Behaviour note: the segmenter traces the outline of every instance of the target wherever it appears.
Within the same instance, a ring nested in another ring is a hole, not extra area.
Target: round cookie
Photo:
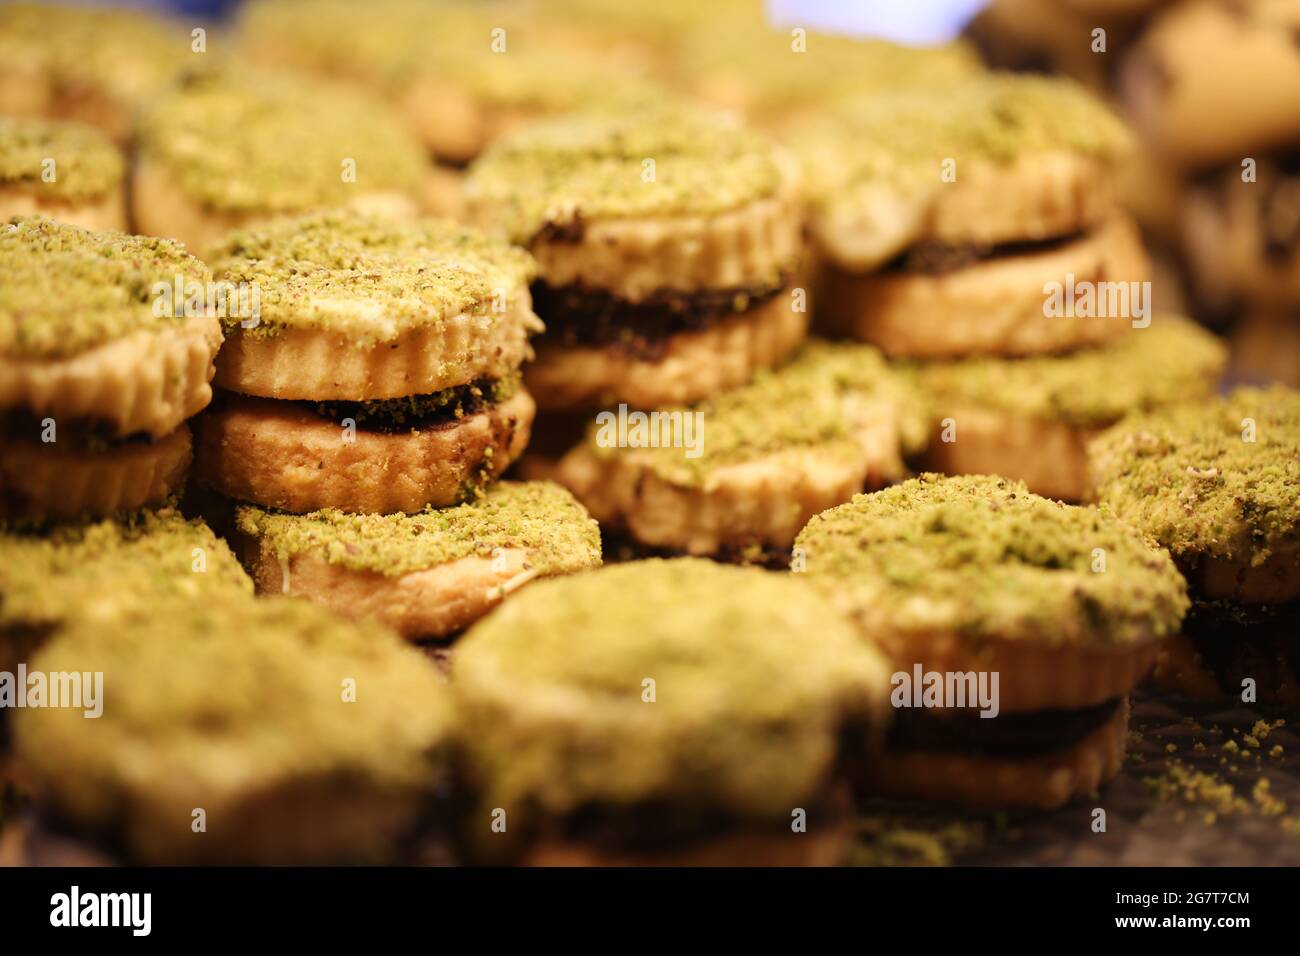
[[[80,709],[30,708],[15,713],[14,744],[34,779],[41,808],[91,837],[111,834],[132,861],[148,864],[307,864],[390,861],[419,818],[423,805],[447,779],[446,750],[452,719],[447,689],[433,666],[387,630],[350,624],[304,601],[242,599],[201,603],[163,602],[107,625],[73,625],[44,647],[29,664],[37,672],[101,673],[106,699],[99,719],[87,720]],[[204,831],[193,828],[195,807],[204,810]]]
[[[1021,484],[990,477],[949,478],[928,474],[827,511],[812,520],[795,542],[805,554],[807,579],[850,616],[902,675],[971,675],[993,689],[989,719],[968,710],[975,702],[945,699],[925,704],[935,712],[913,710],[914,701],[895,683],[895,727],[888,756],[872,783],[886,792],[988,805],[1054,807],[1093,791],[1117,773],[1125,741],[1125,697],[1149,670],[1161,641],[1176,631],[1187,606],[1186,586],[1168,555],[1148,544],[1140,534],[1104,513],[1041,499]]]
[[[140,10],[94,8],[86,4],[18,3],[0,5],[0,114],[80,121],[100,128],[118,143],[127,141],[136,112],[184,72],[201,69],[208,54],[194,54],[190,32]]]
[[[1074,503],[1089,498],[1087,441],[1126,415],[1207,399],[1213,395],[1228,358],[1222,342],[1190,321],[1173,315],[1156,315],[1147,328],[1132,329],[1106,348],[1017,359],[981,358],[907,366],[928,399],[934,422],[925,462],[933,470],[949,474],[994,474],[1025,482],[1033,493]]]
[[[1251,678],[1260,704],[1294,706],[1300,702],[1300,666],[1295,645],[1297,614],[1300,610],[1300,398],[1300,392],[1279,386],[1268,389],[1243,388],[1209,405],[1171,409],[1126,420],[1097,438],[1089,448],[1098,501],[1169,550],[1187,577],[1195,602],[1182,636],[1160,662],[1156,677],[1163,686],[1198,697],[1242,700],[1244,678]]]
[[[809,342],[790,363],[774,371],[760,372],[753,382],[692,407],[666,410],[636,421],[607,410],[598,416],[583,442],[559,459],[552,476],[575,492],[601,524],[620,527],[642,546],[701,555],[724,555],[744,560],[755,555],[787,561],[795,535],[813,515],[845,500],[866,487],[875,488],[904,476],[903,456],[917,451],[924,440],[925,420],[918,394],[889,370],[879,353],[871,346]]]
[[[351,213],[330,212],[283,220],[230,235],[214,248],[211,261],[220,280],[260,290],[257,320],[228,321],[229,338],[219,357],[216,383],[228,391],[199,425],[195,474],[221,493],[269,507],[303,513],[323,508],[386,513],[453,504],[501,473],[526,445],[535,405],[518,383],[518,367],[531,353],[527,337],[542,327],[531,309],[528,282],[535,268],[526,253],[446,221],[423,220],[399,224]]]
[[[224,233],[253,219],[297,214],[333,207],[345,207],[395,220],[417,214],[426,163],[417,142],[382,102],[359,90],[281,74],[253,73],[238,76],[228,70],[194,78],[158,99],[142,117],[137,131],[138,153],[132,188],[132,214],[138,231],[177,239],[201,253]]]
[[[487,489],[480,498],[452,508],[425,511],[412,515],[354,515],[332,510],[297,516],[242,506],[236,512],[236,530],[246,541],[244,551],[261,592],[301,595],[325,605],[346,617],[377,619],[410,640],[444,639],[464,629],[522,586],[536,579],[600,566],[600,529],[566,490],[547,482],[501,482]]]
[[[0,220],[38,214],[93,230],[126,230],[125,190],[125,163],[116,146],[99,131],[79,123],[26,118],[0,117]]]
[[[1290,0],[1247,0],[1240,2],[1189,0],[1161,11],[1124,63],[1120,86],[1128,115],[1149,146],[1184,167],[1204,167],[1223,162],[1237,164],[1245,157],[1261,155],[1272,148],[1300,144],[1300,52],[1294,37],[1300,25],[1300,9]]]
[[[844,810],[838,805],[847,761],[863,762],[882,728],[888,675],[883,660],[856,637],[853,628],[800,583],[761,571],[683,559],[635,562],[533,585],[472,629],[458,645],[450,682],[462,716],[458,731],[469,783],[477,798],[467,821],[467,841],[479,854],[507,855],[531,864],[613,863],[835,864],[845,848]],[[506,834],[491,832],[496,809],[509,820]],[[806,833],[791,826],[797,808],[806,811]]]
[[[1142,280],[1148,267],[1132,226],[1116,214],[1110,174],[1131,143],[1123,125],[1099,102],[1068,81],[991,73],[943,91],[913,90],[843,100],[794,129],[791,138],[803,155],[811,202],[810,231],[827,268],[818,312],[830,329],[874,341],[892,355],[906,357],[955,356],[981,350],[989,354],[1031,354],[1090,344],[1120,332],[1124,323],[1045,318],[1046,285],[1080,275],[1106,282]],[[923,333],[908,334],[912,321],[920,321]]]
[[[776,364],[802,341],[808,318],[792,280],[800,260],[798,177],[780,154],[758,137],[712,116],[689,112],[630,116],[576,116],[542,122],[497,140],[470,169],[465,191],[471,218],[530,250],[540,263],[533,296],[548,327],[525,378],[543,410],[579,408],[620,401],[643,407],[690,403],[747,381],[758,369]]]

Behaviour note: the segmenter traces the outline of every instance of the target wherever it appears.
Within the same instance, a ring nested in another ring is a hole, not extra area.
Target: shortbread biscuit
[[[1254,0],[1228,3],[1211,0],[1193,0],[1171,5],[1156,18],[1124,64],[1121,89],[1128,115],[1152,149],[1187,167],[1203,167],[1222,162],[1237,164],[1245,157],[1259,155],[1272,148],[1300,143],[1300,58],[1296,54],[1296,32],[1300,27],[1300,9],[1290,0]]]
[[[0,220],[40,214],[92,230],[126,230],[125,194],[124,190],[125,164],[117,147],[98,130],[79,123],[0,117]]]
[[[917,394],[887,368],[879,353],[869,346],[809,343],[788,366],[759,374],[754,382],[693,407],[676,408],[634,420],[609,409],[600,413],[584,441],[558,461],[554,478],[570,488],[602,524],[623,528],[642,545],[703,555],[755,548],[787,550],[810,517],[863,491],[903,477],[903,455],[915,452],[923,441],[926,419]]]
[[[1107,347],[1063,354],[1015,359],[983,358],[908,365],[927,398],[933,418],[925,463],[930,469],[949,474],[994,474],[1025,482],[1033,493],[1070,502],[1087,500],[1090,490],[1086,445],[1088,440],[1126,415],[1207,400],[1213,395],[1226,365],[1226,348],[1220,340],[1188,320],[1173,315],[1155,315],[1149,327],[1126,330],[1122,337]]]
[[[331,212],[284,220],[231,234],[212,249],[211,260],[218,279],[260,291],[260,309],[257,317],[227,319],[228,340],[218,363],[216,383],[225,389],[268,398],[321,401],[375,401],[429,394],[483,379],[509,378],[531,354],[527,337],[543,327],[533,312],[527,284],[536,269],[528,255],[449,222],[426,220],[399,224],[353,213]]]
[[[206,289],[212,278],[208,268],[171,242],[111,233],[97,234],[42,218],[18,218],[0,226],[0,267],[7,279],[0,287],[0,415],[15,414],[41,422],[47,418],[67,436],[87,425],[97,433],[119,438],[142,433],[162,438],[210,401],[214,356],[221,342],[220,324],[200,302],[200,311],[190,315],[174,290]]]
[[[25,708],[14,722],[15,745],[36,784],[37,804],[89,837],[110,837],[130,862],[149,864],[309,864],[392,861],[432,797],[447,784],[451,713],[445,682],[422,656],[384,628],[355,626],[303,601],[240,599],[158,604],[105,625],[76,624],[48,643],[29,665],[35,670],[101,673],[108,698],[99,719],[87,720],[80,709]],[[195,829],[195,808],[202,808],[205,828]]]
[[[20,2],[0,5],[0,114],[34,116],[81,121],[98,127],[119,143],[127,141],[136,111],[184,72],[199,70],[213,53],[197,54],[188,29],[138,10],[96,8],[88,4],[44,4]]]
[[[195,78],[158,99],[142,118],[137,135],[139,151],[132,191],[133,218],[138,231],[177,239],[201,254],[225,232],[250,220],[344,206],[386,218],[407,219],[417,214],[425,163],[421,149],[394,114],[362,91],[277,74],[236,75],[230,69]]]
[[[302,595],[348,617],[377,619],[410,640],[444,639],[465,628],[533,579],[591,569],[600,565],[599,527],[568,492],[554,484],[501,482],[460,506],[408,515],[352,515],[333,510],[295,516],[244,506],[236,514],[237,533],[246,541],[244,552],[260,592]]]
[[[875,274],[857,275],[831,267],[825,271],[817,293],[819,326],[834,334],[850,336],[877,345],[892,357],[933,359],[981,355],[1035,355],[1104,344],[1123,336],[1142,308],[1150,310],[1149,288],[1151,269],[1135,224],[1117,214],[1095,229],[1071,238],[1036,244],[932,252],[928,263],[925,250],[915,249],[911,258]],[[1104,299],[1095,311],[1107,314],[1049,315],[1049,290],[1057,286],[1065,296],[1077,281]],[[1117,289],[1121,294],[1107,299],[1107,287]],[[1109,314],[1112,298],[1118,314]]]
[[[48,443],[31,439],[6,436],[0,439],[0,520],[70,519],[80,517],[107,517],[149,506],[159,506],[181,494],[192,456],[190,429],[184,424],[160,438],[130,440],[88,447],[69,446],[69,441]]]
[[[395,423],[388,407],[402,402],[382,403],[375,423],[362,418],[365,409],[318,407],[309,404],[224,394],[209,412],[196,421],[195,478],[226,496],[297,514],[330,508],[363,513],[418,512],[427,506],[444,507],[473,496],[503,472],[527,446],[535,405],[527,392],[511,384],[505,389],[489,385],[450,390],[462,394],[422,397],[416,401],[438,406]]]
[[[459,735],[475,811],[467,817],[466,842],[477,854],[520,858],[532,848],[577,843],[608,854],[690,852],[729,835],[761,829],[788,851],[792,812],[806,809],[809,836],[839,823],[834,814],[820,812],[844,786],[846,762],[867,762],[883,730],[888,684],[886,662],[813,592],[798,582],[751,568],[734,568],[696,559],[641,561],[533,584],[470,630],[457,646],[450,680],[461,715]],[[509,834],[492,832],[493,807],[506,811]],[[743,859],[712,857],[713,862],[742,863],[755,848],[746,846]]]
[[[874,271],[923,241],[953,246],[984,246],[1069,237],[1098,225],[1110,215],[1114,202],[1108,183],[1113,168],[1131,147],[1131,136],[1105,106],[1066,80],[991,74],[943,91],[914,90],[845,100],[794,130],[789,140],[802,154],[810,196],[810,230],[819,248],[835,267],[848,272]]]

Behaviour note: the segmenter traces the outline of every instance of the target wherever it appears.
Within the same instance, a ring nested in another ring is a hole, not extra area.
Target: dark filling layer
[[[351,418],[359,429],[388,433],[449,427],[460,421],[512,396],[519,385],[517,380],[483,378],[468,384],[445,389],[435,393],[386,400],[357,402],[339,401],[297,403],[309,408],[316,414],[335,422]]]
[[[1083,238],[1084,232],[1077,233],[1045,240],[1031,240],[994,244],[982,244],[972,243],[950,244],[937,241],[924,241],[913,245],[885,265],[884,271],[930,275],[942,275],[996,258],[1051,252]]]
[[[1208,601],[1195,599],[1183,625],[1183,633],[1200,657],[1202,665],[1211,672],[1225,693],[1235,695],[1241,694],[1243,678],[1250,677],[1262,688],[1296,687],[1300,679],[1300,601],[1277,605],[1248,605],[1227,601]]]
[[[603,563],[609,564],[656,558],[672,558],[689,556],[685,550],[651,546],[637,540],[624,529],[605,525],[601,530]],[[780,549],[756,543],[748,546],[738,545],[726,546],[711,557],[720,562],[741,565],[752,565],[772,570],[789,571],[792,556],[789,549]]]
[[[1079,742],[1110,720],[1121,703],[1121,698],[1116,698],[1093,707],[1079,710],[1049,710],[1024,713],[999,713],[996,717],[984,718],[975,710],[943,715],[921,708],[896,708],[888,740],[890,749],[948,752],[998,757],[1027,758],[1062,751]]]
[[[153,440],[149,434],[142,432],[120,437],[114,435],[115,426],[111,423],[91,418],[57,419],[55,423],[55,449],[66,448],[91,453],[103,453],[121,447],[150,444]],[[0,445],[6,440],[17,442],[42,442],[47,427],[42,423],[47,416],[34,414],[25,409],[14,409],[0,414]]]
[[[704,330],[781,294],[787,284],[784,275],[780,284],[684,292],[668,289],[657,290],[640,302],[629,302],[606,291],[578,285],[552,286],[542,281],[532,285],[533,307],[546,323],[546,332],[539,337],[539,343],[559,347],[600,347],[615,346],[639,357],[653,359],[662,355],[668,338],[679,333]]]

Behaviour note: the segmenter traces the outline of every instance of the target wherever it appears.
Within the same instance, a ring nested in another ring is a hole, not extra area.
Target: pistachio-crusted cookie
[[[196,77],[159,98],[142,117],[137,133],[139,149],[132,191],[134,221],[139,231],[180,240],[200,254],[222,234],[250,220],[343,206],[392,219],[405,219],[417,214],[425,160],[417,142],[382,102],[359,90],[272,72],[237,75],[230,69]]]
[[[246,554],[261,592],[303,595],[349,617],[378,619],[411,640],[445,638],[469,626],[520,587],[537,578],[586,570],[600,565],[600,530],[582,507],[565,489],[547,482],[503,482],[490,487],[482,496],[459,506],[409,515],[355,515],[333,510],[298,516],[243,506],[236,513],[236,530],[247,539]]]
[[[745,382],[757,370],[779,362],[802,341],[808,319],[799,295],[790,292],[800,255],[798,177],[778,151],[757,136],[713,116],[688,110],[624,116],[573,116],[540,123],[497,140],[471,168],[465,189],[471,218],[527,247],[539,260],[539,278],[533,290],[539,312],[549,325],[528,380],[543,409],[580,408],[608,401],[625,401],[644,407],[692,402]]]
[[[1142,535],[1107,513],[1054,502],[1029,493],[1025,485],[987,476],[950,478],[928,474],[874,494],[862,496],[813,518],[795,542],[805,557],[807,578],[857,622],[863,636],[880,647],[901,673],[922,675],[970,675],[994,695],[984,708],[992,719],[957,709],[977,705],[941,697],[927,706],[946,712],[931,717],[901,710],[894,750],[978,754],[987,787],[977,795],[938,759],[918,792],[925,795],[1016,805],[1053,806],[1093,790],[1117,771],[1124,721],[1117,716],[1125,697],[1149,669],[1162,640],[1176,632],[1188,605],[1186,586],[1168,554],[1150,545]],[[1022,764],[1089,740],[1069,761]],[[1003,787],[1005,779],[1023,779],[1026,767],[1042,768],[1022,790]],[[893,792],[908,791],[908,780],[898,776],[884,783]]]
[[[906,366],[928,398],[934,421],[926,461],[933,470],[951,474],[996,474],[1025,482],[1038,495],[1075,502],[1089,498],[1087,441],[1128,414],[1208,400],[1214,393],[1228,356],[1221,341],[1189,320],[1171,315],[1156,315],[1147,328],[1133,329],[1108,346],[1059,355],[1009,359],[986,357]]]
[[[1046,285],[1083,276],[1097,284],[1146,280],[1147,265],[1133,227],[1115,212],[1109,182],[1112,167],[1128,151],[1130,135],[1104,105],[1065,80],[991,74],[942,91],[912,90],[845,100],[799,127],[791,139],[801,149],[810,188],[812,235],[827,260],[827,289],[818,304],[829,328],[877,343],[891,356],[933,357],[973,354],[1031,354],[1095,343],[1123,332],[1131,315],[1112,316],[1103,321],[1086,320],[1071,310],[1052,320],[1045,315]]]
[[[355,213],[327,211],[231,234],[215,247],[211,261],[220,280],[260,290],[261,309],[255,323],[230,321],[229,339],[218,360],[217,383],[230,391],[200,424],[196,473],[217,491],[265,506],[302,513],[328,507],[370,512],[413,511],[452,504],[501,473],[527,444],[535,403],[518,384],[520,363],[531,354],[527,336],[542,327],[531,307],[528,285],[534,266],[528,254],[451,222],[428,220],[393,223]]]
[[[21,215],[39,214],[94,230],[125,230],[124,162],[118,148],[100,131],[80,123],[0,116],[0,221]]]
[[[457,647],[451,684],[462,715],[458,726],[471,786],[480,797],[468,823],[468,840],[484,854],[509,849],[525,862],[835,863],[844,847],[842,820],[832,803],[847,760],[862,761],[882,727],[888,678],[885,662],[858,638],[850,625],[800,583],[755,569],[732,568],[696,559],[640,561],[534,585],[471,630]],[[496,807],[507,815],[509,837],[491,831]],[[807,832],[791,832],[796,807],[806,811]]]
[[[138,10],[97,8],[87,4],[18,3],[0,5],[0,114],[34,116],[78,120],[97,126],[118,142],[128,139],[133,116],[144,103],[167,87],[180,73],[201,68],[207,54],[195,54],[188,30]]]
[[[799,529],[814,515],[868,487],[875,488],[904,475],[903,455],[916,452],[924,441],[926,418],[918,393],[889,369],[878,351],[870,346],[810,341],[790,363],[774,371],[760,372],[751,383],[694,406],[631,416],[602,411],[583,442],[560,459],[554,476],[573,490],[600,522],[623,526],[640,544],[692,553],[744,555],[747,550],[787,551]]]
[[[389,861],[416,822],[423,804],[446,779],[445,748],[452,718],[446,686],[430,663],[386,629],[352,625],[307,602],[282,598],[242,599],[204,602],[164,602],[106,625],[77,624],[50,641],[29,666],[44,672],[102,673],[102,715],[88,720],[80,709],[42,708],[19,711],[14,722],[15,745],[32,772],[41,807],[89,835],[112,835],[132,860],[144,863],[321,863]],[[204,829],[194,827],[196,807],[203,811]]]
[[[166,599],[201,600],[213,597],[250,596],[254,585],[224,542],[199,520],[187,520],[172,508],[154,512],[137,512],[119,519],[58,525],[42,531],[0,533],[0,670],[8,670],[42,641],[63,626],[79,621],[106,622]]]
[[[1300,662],[1295,641],[1300,589],[1300,392],[1276,386],[1269,389],[1241,389],[1210,405],[1177,408],[1127,419],[1097,438],[1089,448],[1098,500],[1170,551],[1189,580],[1195,602],[1181,639],[1170,647],[1157,666],[1157,680],[1166,687],[1198,697],[1240,700],[1249,678],[1257,701],[1271,706],[1300,704]]]

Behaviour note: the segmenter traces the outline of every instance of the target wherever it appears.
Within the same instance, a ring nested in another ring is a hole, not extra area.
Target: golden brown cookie
[[[125,190],[125,164],[117,147],[106,136],[94,128],[73,122],[56,122],[39,119],[0,117],[0,222],[17,216],[42,215],[93,230],[126,230]]]

